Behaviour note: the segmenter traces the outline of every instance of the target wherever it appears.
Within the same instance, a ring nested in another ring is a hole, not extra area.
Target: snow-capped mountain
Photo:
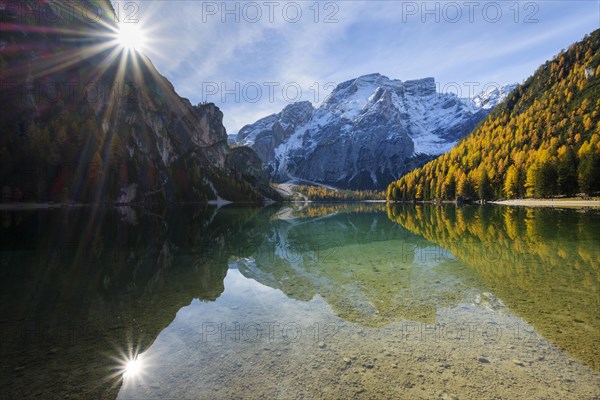
[[[488,96],[480,95],[473,100],[459,98],[454,94],[438,93],[433,77],[410,81],[394,80],[380,74],[370,74],[339,84],[318,108],[314,108],[310,102],[301,102],[288,105],[281,112],[261,119],[253,124],[244,126],[237,135],[238,144],[250,146],[257,152],[274,180],[284,180],[295,178],[352,189],[383,188],[391,181],[438,155],[448,151],[502,100],[510,88]]]
[[[472,102],[478,107],[488,110],[492,109],[499,103],[512,91],[517,87],[517,84],[511,84],[500,87],[496,86],[484,91],[473,97]]]

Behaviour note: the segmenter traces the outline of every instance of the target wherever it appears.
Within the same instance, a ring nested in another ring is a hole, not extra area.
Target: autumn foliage
[[[334,189],[322,186],[299,185],[294,188],[312,201],[331,201],[335,202],[340,201],[354,201],[377,200],[385,200],[385,194],[383,191],[379,192],[370,190],[356,190],[358,191],[348,190]]]
[[[561,195],[590,194],[600,191],[600,29],[591,34],[545,63],[534,74],[518,87],[469,135],[450,151],[389,185],[387,191],[387,200],[402,201],[441,199],[453,200],[459,196],[468,199],[485,199],[535,197],[549,197]]]

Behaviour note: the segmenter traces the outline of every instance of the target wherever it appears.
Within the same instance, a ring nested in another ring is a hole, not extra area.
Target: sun
[[[124,49],[132,51],[142,51],[146,44],[146,36],[142,28],[136,23],[122,23],[119,25],[119,29],[117,33],[117,41],[119,45]]]

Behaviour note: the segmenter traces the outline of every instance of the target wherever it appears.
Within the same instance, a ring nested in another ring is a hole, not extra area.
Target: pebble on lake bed
[[[518,366],[525,367],[525,366],[524,362],[518,359],[513,359],[512,361],[514,364]]]
[[[442,399],[445,400],[458,400],[458,398],[457,396],[453,394],[443,393],[442,395]]]

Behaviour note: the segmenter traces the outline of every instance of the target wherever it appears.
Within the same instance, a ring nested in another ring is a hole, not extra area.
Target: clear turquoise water
[[[133,208],[3,211],[0,218],[0,261],[2,308],[2,369],[1,394],[8,398],[310,398],[474,398],[594,398],[600,395],[600,306],[600,212],[593,210],[526,209],[489,206],[481,207],[387,206],[379,204],[315,205],[262,208],[207,208],[185,207],[153,213]]]

